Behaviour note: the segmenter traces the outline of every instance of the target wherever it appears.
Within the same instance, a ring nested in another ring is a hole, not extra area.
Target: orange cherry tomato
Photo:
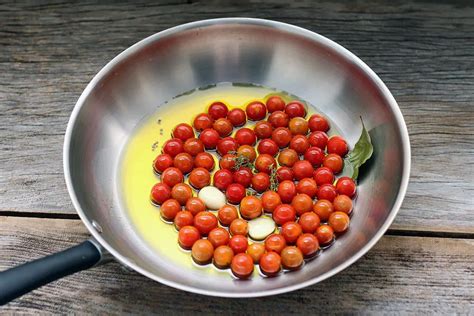
[[[247,249],[247,254],[248,254],[252,257],[253,261],[255,264],[259,263],[260,260],[262,256],[265,252],[266,251],[265,248],[264,244],[260,243],[254,243],[250,245],[249,245]]]
[[[230,238],[229,234],[227,230],[221,227],[217,227],[215,228],[209,232],[208,236],[208,240],[210,241],[214,248],[216,248],[223,245],[227,245],[229,242]]]
[[[256,152],[254,147],[249,145],[242,145],[238,148],[237,152],[238,156],[242,156],[248,158],[249,161],[251,162],[255,161],[256,157]]]
[[[281,226],[281,234],[285,239],[288,244],[294,244],[302,233],[302,229],[300,225],[298,223],[294,222],[287,222]]]
[[[213,260],[214,258],[214,265],[219,268],[222,269],[228,268],[230,265],[234,256],[232,249],[229,246],[224,245],[217,247],[214,251]]]
[[[189,138],[189,139],[185,141],[183,147],[185,152],[186,152],[192,156],[194,157],[195,156],[199,153],[204,151],[204,146],[201,140],[200,140],[196,138]]]
[[[282,250],[280,255],[281,257],[281,261],[284,268],[291,270],[295,270],[301,267],[303,263],[304,259],[303,255],[300,249],[294,246],[287,246]]]
[[[236,277],[243,279],[250,277],[253,272],[254,268],[254,266],[252,258],[247,254],[243,253],[239,253],[233,257],[231,264],[231,270]]]
[[[296,186],[296,191],[301,194],[305,194],[309,196],[312,200],[316,195],[317,191],[317,185],[315,180],[311,178],[304,178],[300,180]]]
[[[301,215],[298,221],[304,233],[315,233],[320,224],[320,219],[318,215],[313,212],[308,212]]]
[[[270,182],[270,176],[266,173],[260,172],[255,174],[254,174],[251,181],[252,181],[251,185],[254,190],[260,193],[263,192],[269,188],[271,183]]]
[[[180,210],[181,212],[181,206],[177,200],[173,199],[168,199],[161,205],[160,210],[162,218],[168,221],[173,221],[176,215]]]
[[[349,217],[346,213],[342,212],[335,212],[330,215],[328,222],[329,225],[333,228],[334,232],[339,233],[345,232],[348,229],[350,221]]]
[[[199,213],[195,215],[194,220],[194,225],[199,231],[201,235],[207,236],[210,232],[212,230],[218,226],[218,222],[216,216],[212,213],[208,211],[204,211]]]
[[[163,171],[161,178],[162,182],[169,186],[171,188],[175,185],[184,181],[184,177],[183,174],[178,168],[174,167],[170,167]]]
[[[296,212],[294,208],[290,205],[286,204],[282,204],[278,206],[277,206],[273,212],[272,215],[273,220],[274,220],[277,225],[282,225],[287,222],[294,221],[295,221],[296,216]]]
[[[224,118],[220,118],[213,122],[213,129],[217,131],[219,134],[219,136],[224,137],[228,136],[232,133],[233,129],[233,125],[232,124],[228,119]]]
[[[219,209],[217,215],[220,223],[224,226],[229,226],[232,222],[233,221],[238,218],[238,212],[236,207],[232,205],[225,205]]]
[[[274,130],[273,130],[271,138],[275,141],[280,148],[282,148],[287,147],[290,142],[292,139],[292,135],[289,129],[285,127],[279,127]]]
[[[229,245],[235,254],[242,253],[246,252],[246,251],[248,247],[248,241],[246,237],[242,235],[234,235],[229,241]]]
[[[342,171],[344,165],[343,160],[340,155],[334,154],[329,154],[324,158],[323,162],[323,166],[328,168],[332,170],[335,174],[337,174]]]
[[[312,211],[313,207],[313,201],[308,195],[304,194],[297,194],[293,199],[291,204],[295,210],[297,215],[300,216],[304,213]]]
[[[331,202],[327,200],[319,200],[314,204],[313,208],[313,212],[317,214],[319,217],[321,221],[326,221],[330,218],[329,217],[334,210]]]
[[[266,106],[268,110],[268,112],[272,113],[276,111],[283,111],[285,108],[285,101],[279,96],[272,96],[268,98],[266,102]]]
[[[268,276],[273,276],[277,274],[281,269],[281,258],[279,254],[275,252],[271,251],[262,255],[262,256],[259,263],[260,268],[263,273]]]
[[[185,209],[191,212],[193,216],[199,213],[200,212],[204,212],[206,209],[206,207],[203,201],[200,199],[196,197],[192,197],[188,199],[185,206]]]
[[[334,210],[337,212],[343,212],[347,214],[350,214],[352,210],[353,206],[353,204],[351,198],[345,195],[339,195],[334,199],[333,204]]]
[[[319,243],[322,245],[327,245],[331,243],[333,241],[334,237],[334,232],[331,226],[327,225],[322,225],[320,226],[319,226],[315,234],[317,238]]]
[[[289,125],[288,126],[290,130],[290,132],[294,135],[306,135],[308,132],[308,123],[304,118],[300,117],[294,117],[289,121]]]
[[[311,257],[315,255],[319,249],[319,244],[318,240],[314,235],[309,233],[305,233],[298,237],[296,244],[297,248],[302,252],[303,256],[307,258]]]
[[[178,242],[181,247],[185,249],[191,249],[193,245],[196,241],[200,239],[200,234],[198,230],[193,226],[184,226],[179,230],[178,237]]]
[[[260,199],[254,196],[247,196],[242,199],[242,200],[240,204],[240,213],[244,219],[253,219],[259,217],[262,213],[263,208],[262,207],[262,203]]]
[[[271,234],[266,238],[265,243],[265,248],[268,252],[273,251],[279,254],[285,247],[286,245],[286,241],[284,237],[280,234]]]
[[[202,152],[197,154],[194,160],[194,166],[197,168],[201,167],[206,169],[211,172],[214,168],[215,164],[214,159],[212,155],[206,152]]]
[[[195,262],[199,264],[206,264],[210,262],[213,257],[214,252],[214,248],[209,240],[203,239],[199,239],[193,244],[191,252],[192,257]]]
[[[156,183],[152,188],[150,195],[152,202],[158,205],[160,205],[166,201],[167,200],[171,198],[171,190],[169,186],[163,183]]]
[[[299,159],[298,153],[294,150],[288,148],[281,151],[278,157],[278,161],[281,166],[293,167],[293,166]]]
[[[211,178],[210,174],[208,170],[203,168],[196,168],[191,171],[191,172],[189,176],[189,182],[194,188],[199,189],[209,185],[210,183]]]
[[[231,222],[229,229],[231,234],[235,236],[236,235],[238,235],[247,236],[248,232],[248,222],[242,219],[238,218]]]
[[[187,211],[179,211],[176,215],[174,219],[174,224],[177,229],[180,230],[182,227],[187,226],[193,225],[193,216],[191,212]]]
[[[193,191],[189,185],[184,183],[178,183],[172,188],[171,193],[172,198],[178,201],[181,205],[185,205],[189,199],[193,196]]]
[[[265,212],[272,213],[273,213],[274,209],[279,205],[283,203],[282,202],[279,194],[273,191],[265,191],[261,197],[262,201],[262,205]]]

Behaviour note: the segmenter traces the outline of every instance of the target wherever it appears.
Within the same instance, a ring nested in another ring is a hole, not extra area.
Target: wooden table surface
[[[212,298],[179,291],[151,281],[114,263],[70,276],[39,289],[5,306],[0,312],[51,313],[222,313],[245,314],[304,313],[474,313],[474,3],[469,1],[421,2],[378,1],[370,4],[363,1],[332,1],[315,3],[311,1],[229,2],[162,1],[157,3],[139,1],[112,5],[63,1],[22,2],[2,0],[0,8],[0,270],[68,247],[87,238],[88,233],[76,214],[68,196],[62,170],[62,142],[68,118],[79,95],[96,72],[117,54],[142,38],[177,24],[209,18],[239,16],[268,18],[301,26],[331,38],[361,57],[385,82],[397,100],[407,123],[412,145],[412,172],[407,195],[398,216],[388,232],[371,251],[351,267],[324,282],[299,291],[272,297],[246,300]]]

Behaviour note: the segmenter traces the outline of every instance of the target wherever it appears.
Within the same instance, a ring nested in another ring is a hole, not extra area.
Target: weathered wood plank
[[[347,2],[279,1],[262,4],[251,2],[244,6],[234,2],[227,4],[212,2],[175,4],[171,1],[163,3],[139,2],[104,5],[63,1],[48,3],[3,1],[0,5],[0,149],[0,211],[68,213],[74,212],[65,188],[61,164],[63,135],[69,115],[76,100],[91,77],[109,60],[122,50],[144,37],[174,25],[200,19],[231,16],[255,16],[289,22],[318,32],[340,43],[361,57],[381,76],[398,100],[407,121],[413,149],[413,171],[406,200],[393,228],[463,232],[474,233],[474,167],[474,47],[474,5],[467,1],[433,2],[427,3],[383,1],[373,4]]]
[[[151,313],[245,314],[270,315],[283,311],[304,314],[313,314],[318,311],[329,313],[413,313],[433,313],[437,314],[474,312],[474,276],[472,264],[474,260],[474,240],[412,237],[385,237],[365,257],[340,274],[317,285],[295,292],[267,298],[242,300],[207,297],[183,292],[161,285],[135,273],[124,271],[119,264],[113,263],[68,277],[37,290],[5,306],[3,312],[50,313],[67,313],[82,311],[92,314]],[[0,271],[13,265],[63,249],[87,238],[87,233],[79,220],[33,219],[13,217],[0,217]]]

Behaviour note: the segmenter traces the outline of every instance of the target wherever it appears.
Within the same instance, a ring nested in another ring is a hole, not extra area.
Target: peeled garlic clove
[[[213,186],[206,186],[199,191],[198,196],[204,203],[208,209],[214,210],[218,210],[219,209],[226,204],[226,200],[225,196],[220,190]]]
[[[272,218],[271,218],[267,216],[261,216],[261,217],[251,220],[248,222],[249,234],[252,239],[257,240],[262,240],[274,232],[276,227],[275,223]]]

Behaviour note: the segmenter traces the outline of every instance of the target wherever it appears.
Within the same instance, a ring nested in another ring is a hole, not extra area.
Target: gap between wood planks
[[[397,236],[420,237],[447,238],[470,239],[474,239],[474,233],[462,232],[433,231],[417,230],[393,229],[389,228],[384,235],[391,236]],[[24,212],[8,211],[0,210],[0,216],[16,217],[37,218],[59,219],[80,220],[79,214],[71,213],[52,213],[30,212]]]

